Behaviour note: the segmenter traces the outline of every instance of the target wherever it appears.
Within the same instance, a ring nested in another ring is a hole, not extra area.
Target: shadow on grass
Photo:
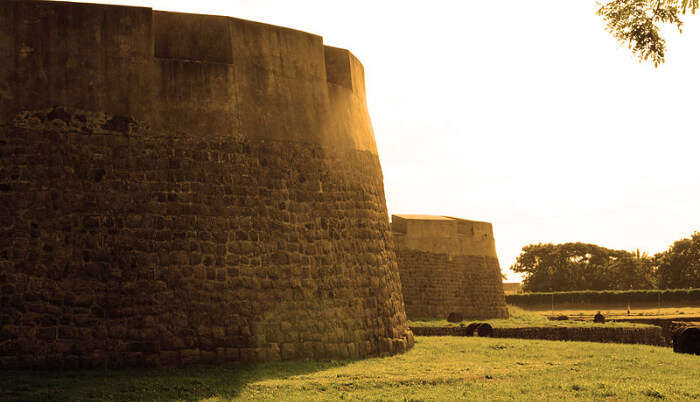
[[[186,368],[175,368],[112,370],[42,371],[22,370],[7,370],[0,373],[0,400],[5,401],[145,400],[197,400],[216,397],[226,399],[238,396],[247,384],[267,379],[282,379],[346,365],[352,361],[323,361],[319,362],[288,362],[264,363],[252,365],[230,364],[215,366],[202,366]]]

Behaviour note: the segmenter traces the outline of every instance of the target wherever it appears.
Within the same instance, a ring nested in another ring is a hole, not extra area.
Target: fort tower
[[[64,367],[169,365],[208,362],[378,356],[403,352],[414,344],[407,326],[386,209],[381,170],[365,98],[363,65],[347,50],[323,46],[322,37],[290,29],[226,17],[153,11],[149,8],[38,1],[4,1],[0,3],[0,367]]]
[[[427,319],[431,318],[446,319],[450,313],[458,313],[465,318],[508,318],[508,312],[506,307],[500,268],[496,253],[492,225],[488,223],[443,216],[429,215],[392,215],[392,230],[395,242],[406,312],[409,319]]]

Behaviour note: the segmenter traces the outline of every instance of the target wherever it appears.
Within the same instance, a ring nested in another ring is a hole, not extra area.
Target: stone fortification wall
[[[284,28],[224,17],[155,12],[148,8],[52,2],[14,1],[0,3],[0,367],[56,367],[190,364],[204,362],[363,357],[403,352],[414,344],[407,326],[383,192],[382,175],[366,104],[361,64],[347,50],[324,47],[320,37]]]
[[[507,318],[508,314],[505,302],[500,268],[496,254],[492,228],[490,223],[471,221],[451,217],[422,215],[392,215],[392,231],[395,242],[406,311],[409,319],[447,318],[450,313],[459,313],[465,318]]]

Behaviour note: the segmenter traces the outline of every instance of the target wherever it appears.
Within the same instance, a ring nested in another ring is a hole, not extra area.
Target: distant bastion
[[[486,222],[473,221],[444,216],[428,215],[392,215],[392,231],[395,243],[407,317],[411,319],[446,319],[450,313],[459,313],[465,318],[508,318],[508,313],[505,301],[500,268],[496,253],[492,225]]]
[[[231,361],[253,362],[292,359],[353,358],[397,354],[413,347],[413,337],[407,326],[385,201],[381,169],[365,97],[364,73],[361,63],[347,50],[324,46],[322,37],[295,30],[227,17],[154,11],[149,8],[19,0],[0,2],[0,367],[88,367],[182,365]]]

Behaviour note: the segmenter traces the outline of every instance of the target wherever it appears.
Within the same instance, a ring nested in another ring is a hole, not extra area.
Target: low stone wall
[[[700,322],[700,317],[696,316],[690,317],[684,317],[662,318],[617,318],[611,319],[611,321],[624,322],[634,323],[641,324],[647,324],[659,326],[669,326],[676,322]]]
[[[648,328],[610,328],[588,327],[532,327],[530,328],[494,328],[494,332],[493,337],[504,338],[538,339],[614,343],[641,344],[664,346],[668,346],[668,343],[663,335],[661,328],[652,327]]]
[[[612,319],[611,321],[636,323],[639,324],[646,324],[658,326],[662,329],[662,333],[666,340],[668,346],[672,345],[673,332],[677,329],[689,325],[693,325],[693,323],[700,323],[700,317],[694,316],[696,317],[685,317],[663,318],[628,318]]]
[[[412,332],[413,332],[414,336],[472,336],[472,334],[467,332],[467,327],[410,327]]]
[[[613,343],[642,344],[661,346],[668,346],[668,341],[664,336],[661,328],[610,328],[588,327],[522,327],[520,328],[494,328],[492,337],[501,338],[536,339],[550,340]],[[410,327],[415,336],[468,336],[466,327]]]

